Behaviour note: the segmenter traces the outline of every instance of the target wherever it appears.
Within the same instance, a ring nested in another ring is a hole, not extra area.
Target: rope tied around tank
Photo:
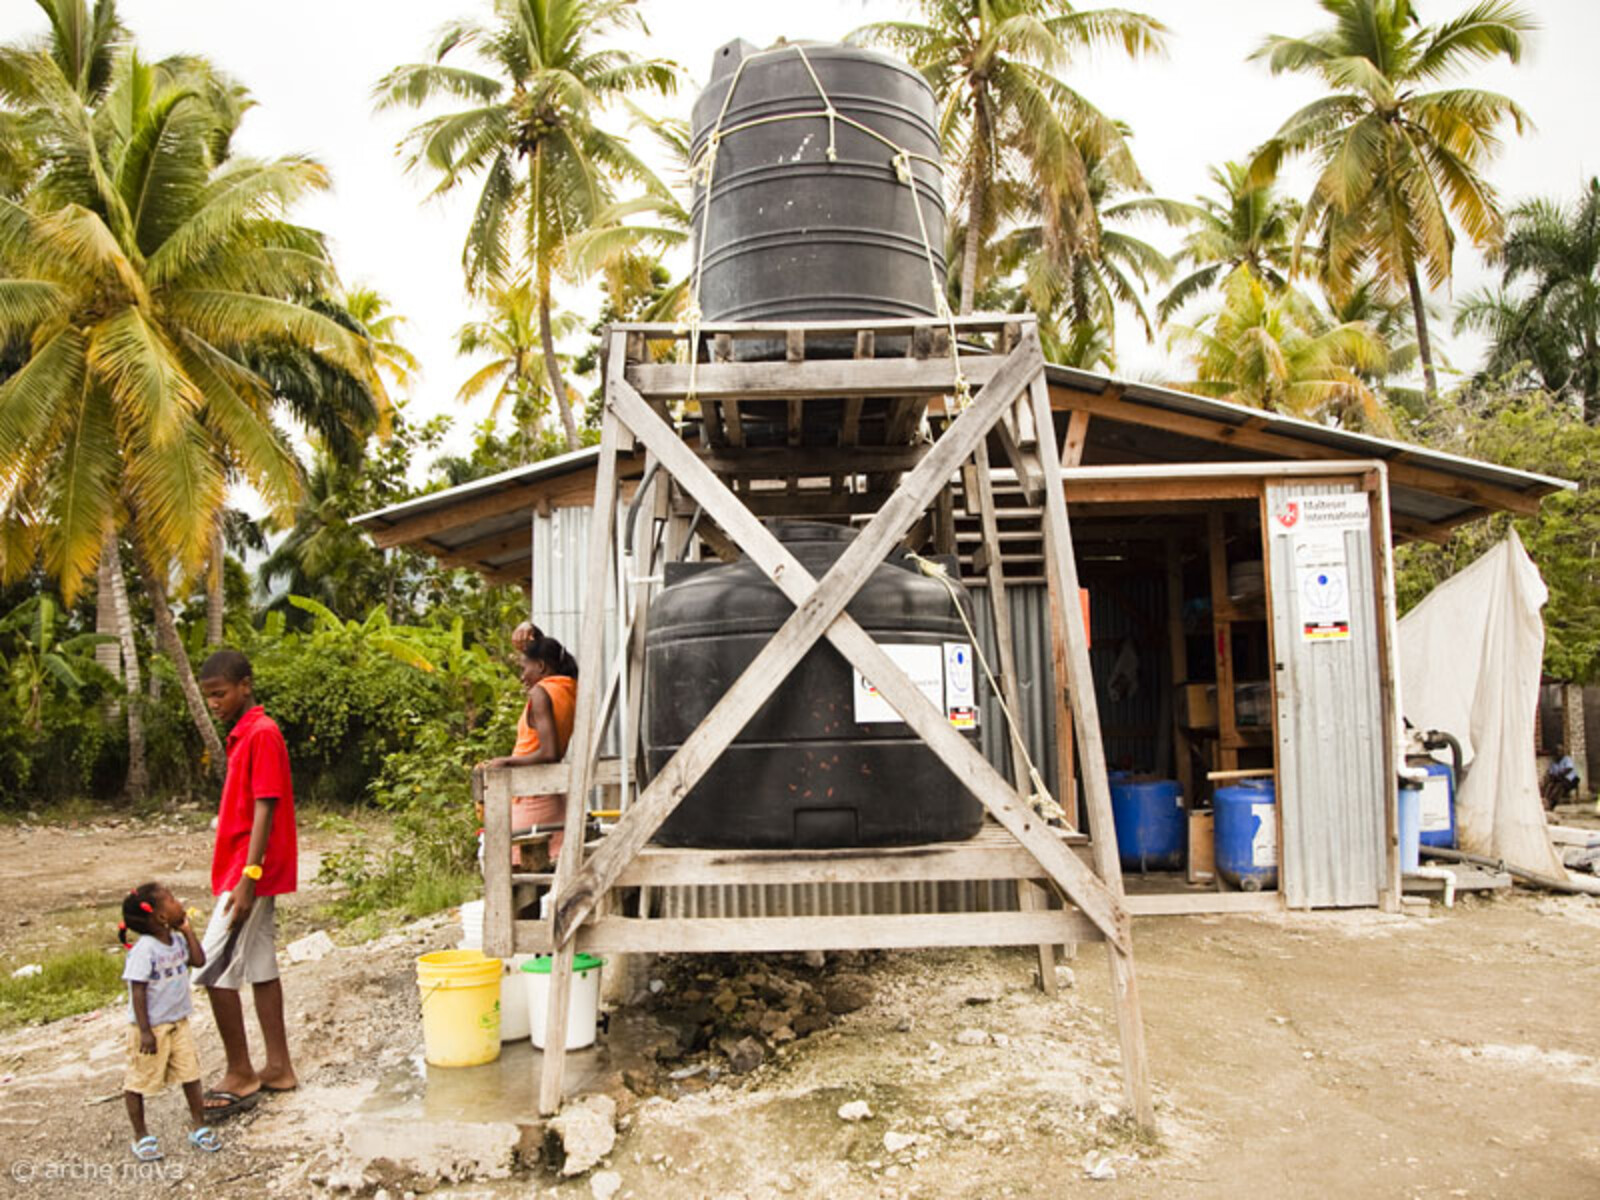
[[[972,645],[974,654],[982,668],[1005,721],[1011,742],[1024,763],[1030,788],[1029,805],[1044,819],[1067,823],[1066,813],[1054,798],[1032,759],[1021,731],[1020,723],[1007,704],[1004,694],[963,605],[957,587],[943,564],[909,551],[906,556],[914,563],[921,574],[942,584],[948,593]]]
[[[674,415],[681,434],[686,407],[697,399],[697,369],[703,312],[700,305],[717,157],[721,143],[732,134],[783,121],[825,119],[829,128],[825,157],[830,163],[837,162],[837,126],[842,123],[879,142],[891,151],[889,163],[898,181],[909,187],[932,294],[935,315],[945,323],[952,370],[952,396],[957,413],[971,404],[971,388],[961,367],[956,321],[938,277],[936,262],[912,165],[917,160],[932,166],[942,176],[946,167],[939,159],[903,147],[881,132],[845,114],[836,108],[802,46],[793,43],[758,52],[739,61],[703,149],[689,165],[691,186],[703,186],[705,198],[695,262],[690,276],[688,305],[674,330],[686,336],[689,376],[684,397],[675,404]],[[730,106],[749,62],[790,51],[797,54],[820,100],[822,108],[758,117],[724,128]]]

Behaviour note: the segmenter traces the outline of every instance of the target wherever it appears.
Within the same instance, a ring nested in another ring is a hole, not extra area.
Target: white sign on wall
[[[1366,529],[1370,527],[1369,499],[1366,493],[1355,492],[1323,495],[1303,495],[1282,501],[1272,514],[1271,525],[1274,534],[1282,536],[1324,532]]]
[[[880,648],[903,670],[918,689],[936,708],[945,713],[953,726],[964,729],[976,728],[978,721],[973,655],[971,645],[962,641],[941,644],[881,644]],[[902,722],[902,717],[856,669],[853,673],[853,713],[856,723]]]
[[[1351,635],[1351,603],[1344,531],[1324,528],[1295,534],[1293,539],[1299,620],[1302,641],[1310,642],[1348,641]]]

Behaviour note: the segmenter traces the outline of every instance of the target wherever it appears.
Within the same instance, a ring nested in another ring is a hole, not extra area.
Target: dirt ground
[[[562,1180],[536,1161],[544,1140],[525,1101],[499,1094],[474,1123],[475,1089],[531,1084],[532,1054],[509,1053],[498,1074],[421,1073],[414,956],[453,943],[457,930],[443,914],[284,971],[302,1087],[225,1126],[224,1152],[204,1157],[182,1147],[182,1101],[169,1095],[149,1107],[170,1156],[157,1169],[132,1164],[121,1098],[121,1007],[0,1035],[0,1194],[34,1197],[101,1195],[313,1196],[354,1184],[397,1200],[410,1189],[455,1196],[615,1196],[667,1200],[799,1197],[1230,1197],[1271,1193],[1339,1197],[1590,1197],[1600,1194],[1600,1014],[1600,900],[1519,893],[1417,918],[1368,913],[1140,920],[1135,927],[1137,963],[1158,1100],[1159,1138],[1141,1139],[1120,1114],[1119,1062],[1103,951],[1087,947],[1062,975],[1073,983],[1052,1001],[1030,986],[1031,951],[942,951],[876,956],[847,968],[872,980],[872,999],[829,1029],[791,1043],[746,1077],[658,1072],[643,1098],[620,1086],[624,1033],[585,1070],[622,1102],[618,1138],[599,1175]],[[130,875],[158,875],[202,897],[209,833],[197,818],[159,830],[0,829],[0,876],[29,919],[0,925],[0,961],[11,964],[115,922],[111,905]],[[202,1002],[196,1022],[209,1079],[220,1067],[220,1050]],[[433,1176],[394,1160],[428,1142]],[[847,1123],[836,1110],[863,1099],[873,1116]],[[316,895],[295,900],[297,931],[307,929]]]

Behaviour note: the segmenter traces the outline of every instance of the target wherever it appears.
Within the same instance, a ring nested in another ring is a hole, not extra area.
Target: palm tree
[[[41,172],[24,205],[0,199],[0,343],[21,338],[29,348],[26,362],[0,386],[0,522],[8,528],[0,579],[16,577],[40,556],[70,602],[118,526],[127,525],[155,613],[159,643],[175,664],[192,716],[216,764],[222,753],[165,597],[172,566],[191,572],[204,560],[224,497],[226,462],[272,503],[288,505],[299,490],[299,467],[288,441],[270,418],[275,396],[246,358],[262,346],[295,346],[377,386],[363,340],[301,301],[332,282],[322,237],[285,219],[295,199],[327,185],[323,168],[306,158],[236,159],[216,167],[220,122],[195,64],[150,65],[130,53],[119,59],[112,85],[92,112],[49,56],[35,53],[26,64],[37,107],[31,115],[44,131]]]
[[[1296,230],[1303,210],[1297,202],[1278,194],[1272,184],[1252,185],[1247,165],[1229,161],[1208,171],[1221,196],[1199,196],[1187,212],[1191,226],[1174,258],[1193,267],[1159,302],[1157,310],[1161,321],[1169,320],[1190,300],[1213,289],[1236,269],[1243,267],[1270,286],[1281,287],[1288,283]]]
[[[1535,27],[1527,14],[1503,0],[1483,0],[1456,18],[1439,25],[1422,25],[1411,0],[1319,0],[1335,25],[1302,38],[1270,36],[1252,57],[1266,59],[1273,73],[1294,72],[1317,75],[1333,92],[1295,112],[1255,154],[1251,182],[1269,182],[1286,159],[1310,152],[1320,168],[1297,231],[1297,252],[1309,230],[1320,230],[1329,286],[1340,291],[1370,263],[1382,278],[1410,296],[1428,403],[1436,402],[1437,386],[1419,269],[1436,289],[1450,282],[1455,237],[1452,220],[1481,248],[1496,245],[1503,231],[1497,196],[1480,172],[1500,148],[1498,130],[1508,120],[1519,134],[1530,124],[1520,106],[1504,95],[1478,89],[1437,86],[1474,65],[1502,57],[1519,62],[1523,35]]]
[[[940,126],[945,155],[958,170],[958,197],[966,230],[962,254],[960,312],[970,312],[980,289],[980,249],[1000,228],[1005,215],[988,203],[996,182],[1010,173],[1025,181],[1042,212],[1050,249],[1074,251],[1083,232],[1081,215],[1090,207],[1088,169],[1079,151],[1088,144],[1104,159],[1125,148],[1123,130],[1058,77],[1078,52],[1098,46],[1119,46],[1131,56],[1163,50],[1166,27],[1151,17],[1121,9],[1079,10],[1063,0],[916,0],[923,20],[879,22],[855,30],[849,40],[881,45],[900,53],[926,77],[940,103]]]
[[[344,291],[338,298],[338,305],[360,325],[370,340],[375,366],[398,388],[408,388],[420,368],[413,353],[399,339],[400,327],[408,323],[407,318],[392,311],[388,299],[373,287],[359,286]]]
[[[1363,374],[1384,369],[1386,349],[1373,330],[1362,322],[1334,323],[1309,299],[1291,287],[1273,289],[1242,266],[1225,280],[1221,307],[1194,326],[1174,326],[1172,341],[1191,346],[1195,378],[1172,385],[1199,394],[1310,419],[1333,420],[1348,427],[1384,428],[1382,404]]]
[[[994,257],[998,275],[1019,274],[1018,295],[1039,318],[1046,349],[1075,358],[1074,365],[1085,366],[1084,356],[1091,353],[1109,369],[1116,369],[1116,306],[1125,305],[1134,312],[1148,341],[1154,339],[1154,327],[1142,298],[1151,283],[1169,279],[1174,266],[1167,256],[1117,223],[1131,219],[1155,217],[1174,225],[1188,218],[1189,207],[1147,194],[1147,186],[1125,144],[1103,157],[1087,140],[1078,150],[1086,170],[1087,205],[1080,215],[1081,232],[1075,252],[1051,247],[1049,219],[1017,226],[996,242]],[[998,190],[1001,200],[1009,202],[1006,188]]]
[[[521,401],[536,425],[551,407],[547,381],[552,377],[545,364],[539,300],[527,279],[507,286],[489,286],[482,299],[488,318],[467,323],[457,331],[457,352],[461,357],[488,353],[494,357],[461,385],[456,398],[464,405],[493,389],[489,418],[496,419],[505,400]],[[575,315],[563,313],[550,318],[553,334],[565,337],[576,330],[579,323]],[[568,394],[561,407],[570,408],[576,396]]]
[[[1385,347],[1386,355],[1381,368],[1361,370],[1362,377],[1374,391],[1380,392],[1386,409],[1399,408],[1414,418],[1422,418],[1427,408],[1425,395],[1418,389],[1398,385],[1393,381],[1415,371],[1419,358],[1415,329],[1408,298],[1377,276],[1367,272],[1338,297],[1324,293],[1328,314],[1334,324],[1360,323],[1370,328]],[[1431,300],[1425,307],[1430,320],[1438,320],[1439,312]],[[1439,355],[1440,364],[1448,370],[1451,364],[1445,356]]]
[[[114,0],[97,0],[92,12],[84,0],[35,0],[49,22],[50,33],[33,45],[0,46],[0,97],[17,111],[0,112],[0,196],[20,201],[38,172],[40,158],[36,144],[45,105],[34,82],[41,54],[55,64],[57,74],[87,106],[99,100],[110,83],[115,56],[127,42],[127,33],[116,13]],[[142,718],[138,706],[142,685],[116,530],[108,529],[102,545],[96,596],[96,632],[105,636],[95,649],[97,662],[113,676],[124,681],[129,699],[125,712],[128,735],[129,761],[125,790],[132,800],[143,800],[147,784]],[[1,379],[19,369],[26,356],[19,349],[0,372]]]
[[[1490,334],[1491,346],[1482,374],[1499,378],[1522,368],[1549,393],[1578,402],[1588,423],[1600,422],[1600,179],[1593,179],[1570,207],[1552,199],[1535,199],[1519,205],[1510,213],[1510,232],[1493,260],[1501,267],[1501,287],[1465,297],[1457,311],[1456,329],[1474,328]]]
[[[644,93],[671,95],[677,87],[678,67],[661,59],[640,60],[599,40],[617,31],[646,28],[632,0],[494,0],[494,23],[455,22],[440,32],[430,62],[400,66],[380,80],[375,90],[379,108],[420,107],[438,98],[462,99],[472,107],[427,119],[411,131],[408,169],[426,169],[439,177],[433,194],[450,192],[470,178],[482,176],[481,190],[462,256],[468,284],[473,289],[517,276],[520,261],[529,264],[537,292],[541,350],[570,450],[581,444],[554,343],[550,293],[554,277],[565,272],[570,239],[592,226],[616,200],[615,187],[624,182],[657,194],[667,190],[623,139],[597,124],[605,107]],[[475,53],[482,71],[446,64],[445,59],[458,51]]]

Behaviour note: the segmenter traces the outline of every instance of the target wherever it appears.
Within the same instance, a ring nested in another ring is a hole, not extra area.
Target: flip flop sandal
[[[189,1140],[192,1145],[201,1150],[208,1153],[218,1152],[223,1146],[216,1132],[210,1126],[204,1126],[192,1131],[189,1135]]]
[[[164,1158],[156,1135],[147,1135],[132,1144],[132,1153],[137,1160],[143,1162],[152,1162]]]
[[[259,1101],[261,1093],[257,1092],[242,1096],[232,1092],[218,1090],[206,1090],[203,1099],[203,1110],[209,1120],[215,1122],[226,1120],[255,1106]],[[218,1100],[225,1101],[220,1106],[208,1102]]]

